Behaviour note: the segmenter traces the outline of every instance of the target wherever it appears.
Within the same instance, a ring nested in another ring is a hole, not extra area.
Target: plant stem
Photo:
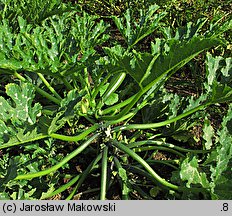
[[[140,98],[144,93],[141,89],[140,92],[137,93],[126,107],[118,114],[114,116],[102,116],[101,119],[104,120],[112,121],[120,119],[124,117],[131,109],[134,105]]]
[[[169,152],[180,156],[180,157],[184,157],[186,156],[181,153],[177,151],[176,150],[161,146],[147,146],[145,147],[140,147],[132,149],[135,151],[133,152],[139,152],[153,150],[161,150]]]
[[[134,95],[124,101],[117,104],[113,106],[109,107],[104,110],[101,110],[99,113],[102,115],[109,114],[107,113],[114,112],[116,110],[118,110],[123,107],[130,103],[134,98],[136,95]]]
[[[107,181],[107,169],[108,153],[108,148],[109,147],[105,146],[102,153],[102,162],[101,179],[101,187],[100,196],[100,200],[105,200],[106,198]]]
[[[37,73],[40,78],[46,86],[51,92],[52,93],[56,96],[55,97],[59,99],[60,100],[62,100],[61,96],[56,92],[56,91],[50,84],[43,75],[44,74],[38,73]]]
[[[141,168],[139,168],[143,165],[139,166],[137,165],[133,165],[129,164],[131,165],[123,165],[123,168],[129,171],[130,172],[135,173],[141,175],[145,177],[151,181],[156,185],[159,185],[165,188],[168,188],[166,187],[165,187],[161,184],[155,179],[151,176],[151,174],[147,172]]]
[[[166,165],[173,168],[173,169],[178,170],[178,167],[177,167],[170,163],[173,163],[173,160],[156,160],[150,159],[145,161],[149,164],[151,164],[158,163]]]
[[[37,86],[32,84],[35,88],[37,92],[51,101],[59,105],[60,104],[60,100],[54,97],[43,90]],[[24,82],[28,82],[25,78],[15,71],[14,71],[13,75],[19,79]]]
[[[79,180],[80,176],[80,174],[78,175],[72,179],[67,183],[66,184],[61,186],[61,187],[49,194],[43,197],[43,199],[46,199],[54,196],[58,194],[63,192],[64,191],[69,188]]]
[[[27,81],[24,77],[15,71],[14,71],[13,75],[22,81],[25,82]]]
[[[118,114],[114,116],[106,116],[102,117],[102,120],[106,120],[110,121],[111,120],[115,120],[121,118],[127,114],[131,109],[145,93],[151,89],[154,85],[159,83],[162,82],[163,79],[165,79],[166,75],[169,72],[166,72],[158,77],[149,84],[143,88],[138,92],[130,103]],[[158,56],[154,56],[153,60],[151,61],[146,73],[148,73],[148,71],[152,69],[152,65],[154,64],[155,60]]]
[[[170,148],[183,152],[187,152],[185,153],[189,152],[198,154],[200,153],[204,153],[202,154],[210,152],[212,150],[198,150],[186,149],[172,144],[166,143],[162,141],[146,140],[143,141],[140,141],[132,143],[130,143],[126,146],[129,148],[133,148],[145,145],[152,145],[150,144],[166,147]]]
[[[81,174],[81,177],[76,186],[70,194],[66,199],[67,200],[71,200],[72,198],[80,187],[81,187],[82,184],[89,174],[94,168],[95,166],[99,161],[102,157],[102,154],[99,154],[89,165],[85,171]]]
[[[10,141],[9,145],[8,143],[0,145],[0,149],[8,148],[11,147],[24,144],[25,143],[36,141],[42,139],[48,138],[50,136],[42,134],[38,134],[36,137],[27,139],[20,141],[12,143]]]
[[[57,104],[58,106],[60,104],[60,100],[54,97],[40,88],[34,85],[35,88],[37,92],[41,95],[45,97],[49,100]]]
[[[110,83],[108,87],[102,96],[102,99],[103,103],[108,99],[110,95],[118,89],[124,80],[126,76],[126,73],[124,72],[122,73],[121,73],[114,75],[114,76]]]
[[[53,133],[49,135],[50,137],[61,140],[71,142],[76,142],[83,139],[84,138],[91,133],[95,131],[99,128],[100,128],[100,125],[98,124],[96,124],[92,126],[83,132],[78,135],[74,136],[69,136]]]
[[[112,74],[110,74],[106,75],[106,76],[103,80],[97,87],[93,89],[92,94],[92,99],[94,100],[102,87],[107,81],[111,75]]]
[[[65,77],[62,77],[62,80],[65,85],[66,86],[68,90],[73,90],[74,89],[73,86],[69,83]]]
[[[92,143],[94,139],[96,139],[99,135],[99,133],[96,133],[86,141],[86,142],[81,145],[75,150],[66,156],[64,159],[54,166],[45,170],[33,173],[26,174],[20,175],[18,175],[15,179],[15,180],[30,179],[37,177],[40,177],[51,173],[54,172],[60,168],[73,158],[79,154]]]
[[[137,154],[132,150],[125,145],[122,144],[115,141],[112,141],[113,145],[121,150],[126,153],[138,162],[150,173],[153,178],[163,185],[170,188],[174,190],[179,190],[179,186],[173,184],[168,182],[164,179],[159,176],[150,166],[150,165]]]
[[[200,105],[195,108],[192,109],[175,117],[171,119],[166,120],[162,122],[155,123],[143,124],[133,124],[121,126],[116,127],[112,130],[115,132],[122,130],[140,129],[152,129],[164,126],[170,124],[179,120],[199,110],[203,109],[207,106],[211,104],[209,103],[205,103],[207,104]]]
[[[126,120],[129,121],[132,117],[133,119],[133,116],[137,114],[137,112],[145,106],[146,106],[147,102],[147,100],[145,100],[140,104],[131,112],[118,119],[110,121],[109,121],[105,124],[110,125],[112,125],[123,122]]]

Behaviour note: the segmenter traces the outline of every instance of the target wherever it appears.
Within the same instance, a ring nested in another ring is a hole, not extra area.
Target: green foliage
[[[13,100],[8,102],[2,97],[0,97],[0,102],[2,110],[2,111],[0,115],[1,120],[6,121],[10,120],[13,125],[15,126],[19,126],[23,124],[27,124],[28,123],[32,125],[36,123],[36,117],[40,115],[41,113],[41,106],[38,102],[33,106],[32,107],[32,103],[34,96],[34,91],[33,86],[27,83],[23,83],[20,87],[16,84],[12,83],[6,86],[6,94]]]
[[[0,1],[1,11],[1,17],[0,15],[1,20],[3,19],[7,19],[9,20],[11,25],[16,29],[13,30],[16,30],[18,25],[17,24],[17,16],[21,16],[30,23],[35,24],[39,24],[44,20],[47,18],[57,14],[61,15],[66,12],[74,10],[74,6],[73,8],[70,4],[65,4],[60,0],[49,0],[45,2],[41,0],[37,1],[31,0],[22,0],[24,1],[18,0],[11,1],[9,0],[2,0]]]
[[[1,145],[0,148],[5,148],[11,146],[16,145],[20,143],[30,142],[39,138],[44,137],[44,134],[38,132],[39,128],[37,128],[36,124],[39,116],[41,115],[41,111],[42,107],[39,103],[32,104],[35,94],[34,88],[31,84],[27,83],[22,83],[20,86],[13,83],[11,83],[6,85],[6,93],[11,99],[6,100],[2,97],[0,97],[0,101],[2,112],[0,116],[0,132],[1,136],[0,141]]]
[[[131,18],[131,10],[127,9],[127,10],[124,15],[124,18],[119,18],[115,16],[114,15],[113,19],[117,27],[126,41],[129,47],[130,48],[131,48],[144,38],[154,32],[160,24],[160,20],[165,16],[165,13],[156,13],[159,7],[158,5],[153,5],[149,7],[149,8],[144,14],[144,10],[140,10],[140,16],[139,20],[134,21],[132,16]]]
[[[6,69],[10,72],[16,70],[36,71],[47,74],[60,72],[58,76],[64,76],[64,73],[69,73],[78,68],[78,61],[82,62],[87,60],[89,56],[95,52],[94,47],[105,42],[108,38],[108,34],[103,34],[107,27],[102,21],[95,23],[96,17],[89,16],[85,12],[83,17],[80,17],[71,13],[66,13],[61,17],[57,17],[49,18],[43,21],[41,26],[37,26],[33,29],[33,25],[28,24],[26,20],[19,16],[18,21],[20,28],[20,32],[14,35],[8,21],[4,20],[0,28],[0,37],[1,45],[0,60],[2,69]],[[76,19],[72,21],[72,15],[76,17]]]
[[[209,120],[206,117],[205,123],[204,121],[203,133],[204,131],[203,138],[206,142],[205,143],[205,149],[211,149],[213,143],[212,140],[214,133],[214,129],[211,125]]]
[[[186,158],[182,163],[180,168],[181,170],[180,172],[180,176],[183,181],[187,181],[186,186],[189,187],[190,187],[191,184],[201,184],[203,188],[205,188],[207,187],[209,183],[208,181],[205,173],[199,172],[198,168],[199,168],[198,162],[196,157],[192,157],[194,158]]]
[[[56,183],[57,185],[60,174],[58,173],[53,175],[51,174],[45,179],[37,179],[18,181],[13,180],[17,175],[17,173],[24,174],[28,171],[32,172],[37,172],[42,169],[45,169],[50,166],[55,164],[63,156],[58,152],[58,148],[53,144],[55,144],[51,139],[46,141],[45,141],[43,145],[36,143],[28,145],[23,148],[24,152],[18,155],[11,154],[11,150],[0,159],[1,173],[1,180],[0,178],[1,186],[0,190],[1,192],[1,199],[19,199],[24,200],[39,199],[42,193],[53,188]]]
[[[227,114],[223,119],[222,129],[217,130],[217,133],[213,133],[211,130],[211,136],[216,138],[216,148],[212,148],[211,146],[207,146],[212,150],[207,159],[203,164],[196,156],[189,155],[186,159],[182,161],[180,168],[180,172],[175,171],[174,176],[179,174],[179,178],[184,181],[187,181],[186,186],[191,188],[191,184],[201,184],[203,188],[208,189],[211,194],[211,199],[231,199],[231,194],[229,189],[231,181],[230,175],[231,171],[231,167],[230,165],[232,160],[231,141],[232,137],[230,132],[228,130],[230,127],[228,123],[232,120],[231,111],[231,104]],[[204,131],[206,134],[206,129]],[[210,177],[206,178],[210,175]]]
[[[152,83],[153,81],[157,81],[160,77],[164,76],[169,73],[173,73],[205,49],[220,43],[221,42],[214,38],[198,38],[194,37],[191,41],[187,42],[178,40],[171,40],[170,43],[164,44],[157,48],[158,44],[154,44],[157,50],[162,50],[165,48],[169,50],[165,52],[165,54],[161,53],[157,54],[156,52],[153,54],[143,53],[139,55],[135,55],[134,59],[126,57],[122,60],[123,64],[123,68],[128,71],[128,72],[138,83],[143,89],[147,85]],[[132,61],[132,65],[127,65]]]
[[[8,78],[2,80],[6,90],[1,89],[0,103],[2,111],[0,115],[0,147],[2,155],[0,159],[0,199],[47,199],[57,195],[62,199],[72,199],[76,195],[86,194],[94,191],[98,200],[110,198],[110,191],[116,187],[120,188],[120,198],[125,199],[138,198],[151,199],[156,198],[162,193],[167,198],[170,190],[174,193],[175,199],[196,198],[203,194],[204,198],[217,199],[231,198],[228,192],[231,182],[231,136],[232,108],[230,104],[232,99],[231,72],[231,57],[213,55],[210,48],[227,46],[228,42],[224,35],[231,29],[231,21],[227,20],[221,25],[214,23],[208,26],[206,19],[199,19],[195,23],[189,22],[183,27],[173,29],[173,26],[164,26],[166,12],[156,5],[151,5],[145,10],[133,11],[127,8],[121,17],[112,16],[109,25],[98,16],[86,13],[59,1],[38,2],[34,1],[21,1],[17,10],[11,2],[1,1],[2,9],[0,23],[0,75]],[[200,93],[190,96],[170,91],[166,84],[176,72],[187,68],[188,64],[198,57],[203,60],[200,69],[194,73],[205,72]],[[209,110],[211,105],[223,107],[227,112],[223,119],[220,127],[216,128],[212,122]],[[122,41],[116,40],[112,43],[108,40],[114,36],[113,32],[117,32]],[[141,46],[149,37],[149,49],[142,50]],[[195,128],[201,128],[200,138],[193,134]],[[116,8],[117,2],[111,1],[104,4]],[[115,22],[114,30],[108,27]],[[207,50],[205,63],[203,57]],[[98,5],[94,1],[95,10]],[[200,139],[202,145],[197,145]],[[25,9],[30,12],[24,14]]]
[[[226,198],[231,199],[231,195],[226,193],[226,188],[231,180],[230,176],[231,170],[231,166],[228,164],[231,164],[232,158],[232,146],[231,148],[232,136],[231,131],[229,131],[230,126],[232,118],[232,107],[231,104],[227,114],[223,119],[222,125],[222,129],[218,131],[217,136],[218,136],[217,140],[218,144],[216,149],[216,153],[212,153],[213,157],[217,156],[216,157],[216,165],[212,164],[210,169],[211,171],[212,186],[211,184],[213,194],[215,197],[213,198],[220,199],[224,199]],[[219,190],[222,190],[222,183],[225,186],[223,192]],[[217,187],[220,192],[217,195]]]

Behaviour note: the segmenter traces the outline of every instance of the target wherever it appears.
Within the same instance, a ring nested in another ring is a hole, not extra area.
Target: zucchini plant
[[[118,43],[108,47],[110,37],[107,24],[96,16],[91,16],[84,12],[80,14],[72,12],[50,16],[41,20],[40,24],[31,24],[21,16],[16,17],[20,30],[15,33],[7,18],[0,21],[0,72],[2,77],[13,77],[12,82],[5,86],[5,91],[0,98],[1,111],[0,120],[0,148],[3,155],[1,159],[1,186],[0,191],[2,199],[47,199],[59,195],[61,199],[71,199],[81,192],[84,194],[92,192],[97,194],[96,198],[104,200],[119,184],[121,199],[132,199],[136,196],[145,199],[152,199],[161,194],[169,198],[173,196],[180,199],[203,196],[207,199],[216,199],[229,198],[227,186],[231,185],[230,168],[232,155],[231,140],[231,104],[223,120],[221,129],[214,131],[209,122],[207,108],[215,104],[226,103],[232,101],[231,70],[231,58],[215,57],[208,52],[206,56],[206,77],[202,94],[197,97],[184,97],[167,91],[165,84],[174,74],[197,56],[214,47],[226,45],[226,41],[222,34],[232,28],[230,19],[220,26],[216,24],[211,26],[209,30],[202,30],[206,20],[200,20],[195,24],[191,23],[173,33],[169,28],[162,25],[163,12],[158,12],[158,5],[153,5],[146,11],[141,11],[138,19],[132,18],[129,8],[121,18],[116,17],[112,18],[125,41],[125,46]],[[205,144],[201,149],[195,149],[181,140],[176,144],[172,138],[181,131],[190,129],[199,123],[199,119],[204,119],[203,134]],[[151,43],[150,52],[140,52],[136,46],[149,34],[161,35]],[[99,185],[86,189],[85,183],[88,179],[99,178]],[[171,172],[166,175],[158,170],[161,165]],[[158,152],[163,152],[163,160],[154,159]],[[164,157],[166,153],[171,155],[171,159]]]

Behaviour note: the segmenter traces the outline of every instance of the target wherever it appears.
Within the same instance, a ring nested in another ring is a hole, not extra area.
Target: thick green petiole
[[[145,147],[138,147],[133,149],[134,152],[139,152],[153,150],[158,150],[165,151],[181,156],[179,157],[184,157],[186,156],[181,153],[177,151],[176,150],[161,146],[147,146]]]
[[[123,72],[122,74],[121,72],[116,74],[115,74],[106,90],[102,96],[102,98],[99,102],[97,106],[97,110],[101,109],[104,104],[111,95],[113,93],[118,89],[125,78],[126,77],[126,73]],[[98,118],[98,113],[96,113],[96,117]]]
[[[123,151],[133,158],[135,160],[141,164],[149,173],[151,176],[161,184],[174,190],[179,190],[179,186],[173,184],[168,182],[164,179],[159,176],[150,166],[150,165],[137,154],[134,151],[127,147],[127,146],[115,141],[112,141],[112,144],[116,147]]]
[[[163,164],[172,168],[176,170],[178,170],[178,167],[177,167],[171,163],[177,164],[176,160],[158,160],[150,159],[145,161],[149,164],[157,164],[155,163]]]
[[[36,86],[34,86],[37,92],[41,95],[45,97],[49,100],[57,104],[58,106],[60,104],[60,100],[54,97],[48,93]]]
[[[96,134],[89,138],[86,142],[81,145],[75,150],[65,157],[62,161],[48,169],[41,171],[38,172],[21,175],[19,175],[14,179],[17,180],[28,179],[32,179],[34,178],[43,176],[51,173],[54,172],[70,161],[71,159],[75,157],[88,147],[99,135],[99,133],[96,133]]]
[[[143,91],[140,91],[140,92],[136,94],[136,95],[124,109],[118,114],[114,116],[103,116],[99,119],[103,120],[112,121],[120,119],[124,117],[131,109],[133,107],[143,94]]]
[[[105,84],[111,75],[112,74],[110,74],[106,75],[106,76],[98,86],[92,90],[92,99],[94,100],[98,94],[103,85]]]
[[[37,73],[40,78],[49,90],[50,90],[52,94],[54,94],[57,99],[62,100],[61,96],[56,92],[56,91],[45,78],[43,75],[44,74],[38,73]]]
[[[115,111],[116,110],[118,110],[130,103],[134,98],[136,95],[134,95],[124,101],[117,104],[113,106],[109,107],[104,110],[101,110],[100,113],[102,115],[108,114]]]
[[[116,75],[115,75],[111,81],[106,91],[102,97],[103,103],[108,99],[111,94],[117,90],[117,89],[121,84],[125,78],[126,77],[126,73],[120,73]]]
[[[167,76],[165,75],[169,72],[165,72],[167,73],[163,74],[157,78],[149,84],[146,86],[141,88],[141,89],[136,95],[130,103],[118,114],[114,116],[105,116],[100,119],[105,120],[111,121],[122,118],[124,116],[129,112],[130,112],[133,107],[138,101],[142,96],[143,95],[151,89],[152,89],[153,86],[161,81],[163,81],[161,80]],[[153,65],[155,61],[158,57],[158,55],[156,55],[152,60],[149,65],[146,71],[146,74],[149,74],[150,70],[151,70]]]
[[[101,178],[101,187],[100,196],[100,200],[105,200],[106,198],[107,182],[107,169],[108,153],[108,148],[109,147],[105,146],[102,153],[102,161]]]
[[[69,188],[78,181],[81,175],[78,175],[72,179],[67,183],[66,184],[61,186],[61,187],[49,194],[43,197],[43,199],[46,199],[54,196],[60,193],[61,193]]]
[[[66,78],[62,77],[61,79],[69,91],[74,89],[74,87],[68,82]]]
[[[10,143],[8,145],[8,143],[0,145],[0,149],[8,148],[11,147],[19,145],[23,145],[23,144],[39,140],[44,139],[49,137],[48,135],[38,134],[35,138],[25,139],[26,140]]]
[[[129,148],[135,148],[146,145],[153,145],[165,147],[177,150],[177,151],[184,152],[188,153],[189,152],[197,154],[202,153],[207,153],[211,151],[209,150],[198,150],[186,149],[172,144],[166,143],[163,141],[147,140],[143,140],[145,141],[141,141],[130,143],[126,146]]]
[[[132,110],[133,111],[129,113],[118,119],[110,121],[107,122],[106,125],[113,125],[118,123],[123,122],[126,120],[129,121],[129,119],[133,118],[133,116],[137,114],[137,112],[145,106],[146,106],[147,102],[145,99],[141,104],[139,104],[136,108]]]
[[[146,171],[141,170],[145,175],[146,176],[152,175],[150,176],[155,179],[153,181],[158,183],[173,190],[182,191],[202,192],[206,190],[207,189],[201,188],[191,188],[181,187],[168,182],[164,179],[159,176],[150,166],[150,165],[137,154],[132,150],[125,145],[120,143],[116,141],[112,141],[112,144],[119,149],[126,153],[139,163],[140,165],[146,169],[148,173],[144,172]],[[134,168],[139,169],[141,169],[137,166]]]
[[[76,136],[69,136],[53,133],[49,135],[50,137],[61,140],[71,142],[76,142],[81,140],[91,133],[92,133],[97,130],[97,129],[101,127],[100,126],[99,124],[96,124],[92,126],[83,132]]]
[[[59,105],[60,103],[60,99],[58,99],[55,97],[54,97],[46,92],[37,86],[35,84],[34,86],[37,92],[41,95],[45,97],[51,101]],[[28,82],[25,78],[15,71],[13,74],[13,75],[19,79],[24,82]]]
[[[194,113],[199,110],[201,110],[205,108],[206,106],[210,105],[210,103],[206,103],[206,104],[201,105],[188,111],[177,116],[171,119],[166,120],[162,122],[155,123],[143,124],[132,124],[128,125],[120,126],[113,128],[114,133],[115,132],[123,130],[140,129],[152,129],[162,127],[166,125],[170,124],[177,121]]]
[[[96,165],[100,160],[102,158],[102,154],[99,154],[89,165],[85,171],[81,174],[81,177],[78,182],[76,186],[70,194],[66,199],[67,200],[71,200],[73,196],[74,196],[77,191],[81,186],[84,181],[92,170],[93,170]]]

